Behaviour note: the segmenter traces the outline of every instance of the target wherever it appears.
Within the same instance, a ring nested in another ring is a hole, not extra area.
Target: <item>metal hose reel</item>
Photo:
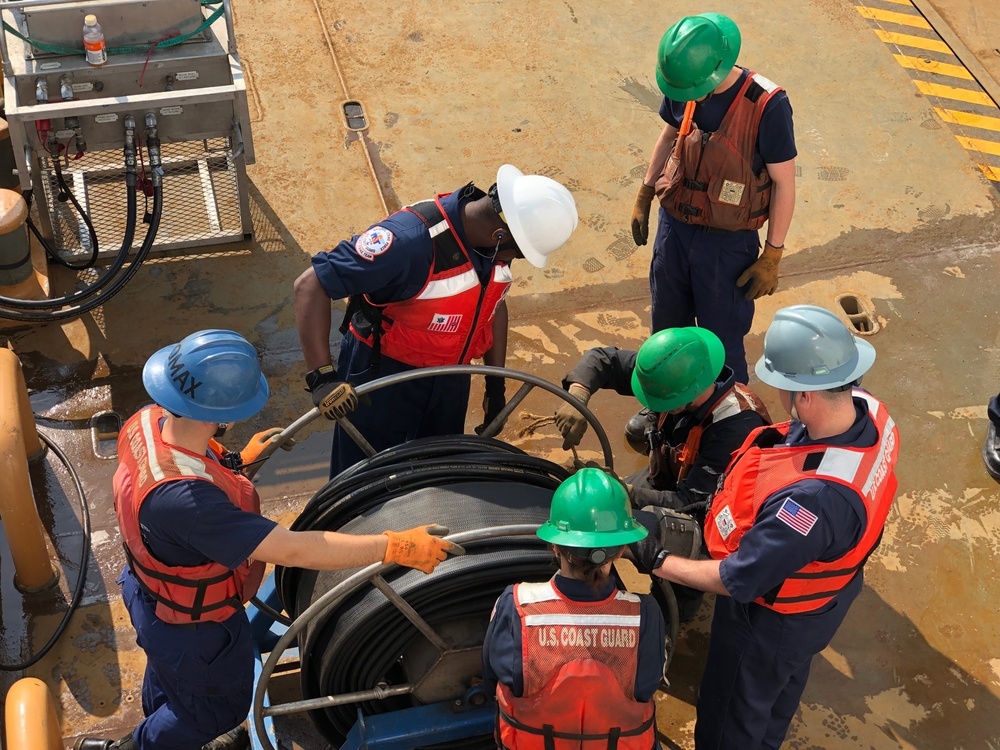
[[[291,528],[364,534],[434,522],[450,526],[450,539],[466,547],[466,556],[446,559],[430,577],[413,570],[379,564],[352,571],[275,570],[275,581],[283,606],[295,620],[270,653],[254,696],[253,720],[264,747],[268,746],[264,717],[309,711],[316,728],[332,745],[341,746],[361,715],[370,716],[420,705],[462,702],[476,693],[476,680],[481,671],[481,647],[494,602],[506,586],[517,581],[545,581],[557,570],[550,550],[534,535],[538,525],[547,519],[553,491],[570,473],[564,468],[489,437],[464,435],[416,440],[371,456],[333,479],[308,503]],[[498,375],[524,383],[486,434],[492,434],[534,387],[540,387],[578,406],[600,439],[608,466],[612,459],[607,436],[592,413],[565,391],[541,379],[501,368],[459,366],[431,368],[394,375],[357,387],[359,395],[403,381],[443,374]],[[265,708],[266,684],[286,647],[298,642],[303,700]],[[490,736],[435,745],[432,747],[495,748]],[[284,431],[291,435],[319,414],[315,409]],[[280,436],[269,448],[271,452],[283,441]]]

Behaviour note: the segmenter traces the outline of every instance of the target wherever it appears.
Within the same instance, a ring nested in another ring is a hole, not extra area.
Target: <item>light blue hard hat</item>
[[[794,305],[778,310],[765,335],[763,356],[756,362],[755,371],[761,381],[778,389],[795,392],[826,390],[853,383],[871,368],[876,356],[875,349],[867,342],[853,335],[837,315],[823,308],[810,305]]]
[[[257,353],[253,346],[237,333],[225,330],[204,330],[189,335],[180,342],[159,350],[148,359],[143,369],[143,385],[153,401],[174,415],[204,422],[226,423],[244,420],[258,413],[269,399],[269,387],[261,371]]]

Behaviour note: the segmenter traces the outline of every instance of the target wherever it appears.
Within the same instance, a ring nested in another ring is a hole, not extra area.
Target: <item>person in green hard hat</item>
[[[553,494],[549,520],[538,529],[537,536],[551,544],[559,569],[551,580],[541,583],[522,582],[507,588],[496,602],[483,647],[483,677],[487,688],[495,688],[499,708],[496,735],[498,748],[529,750],[551,747],[583,747],[584,736],[595,747],[604,742],[621,750],[650,750],[657,747],[653,698],[660,680],[665,659],[663,618],[653,598],[619,590],[611,576],[611,566],[623,553],[625,546],[646,538],[648,531],[633,518],[624,485],[598,468],[584,468],[563,482]]]
[[[665,125],[657,140],[631,216],[632,237],[638,246],[648,243],[650,206],[654,195],[659,199],[660,209],[651,262],[652,331],[697,324],[714,332],[725,346],[726,362],[741,383],[749,382],[743,339],[752,326],[754,300],[777,290],[779,264],[795,206],[795,145],[791,106],[783,89],[768,79],[737,64],[742,38],[735,21],[717,12],[683,17],[664,33],[657,53],[656,80],[665,98],[659,111]],[[763,253],[757,231],[767,224]]]
[[[589,349],[563,380],[563,387],[586,404],[598,389],[609,389],[623,395],[634,395],[641,405],[657,415],[657,422],[649,424],[638,447],[649,454],[649,466],[626,479],[634,505],[639,508],[654,506],[690,514],[699,522],[733,453],[752,431],[771,422],[762,400],[746,386],[738,383],[732,370],[726,365],[723,345],[715,333],[699,327],[672,328],[653,334],[637,352],[610,347]],[[564,404],[554,415],[566,449],[579,443],[587,428],[586,418],[570,404]],[[695,617],[704,596],[701,591],[673,584],[682,623]],[[697,523],[677,518],[676,523],[684,527],[688,555],[697,557],[702,553]]]

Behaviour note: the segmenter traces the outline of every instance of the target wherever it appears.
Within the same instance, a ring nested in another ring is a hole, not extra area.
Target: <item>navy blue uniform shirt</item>
[[[310,261],[321,285],[331,299],[340,299],[355,294],[368,294],[373,302],[380,304],[411,299],[422,290],[429,276],[433,260],[433,244],[425,224],[415,213],[403,210],[390,215],[361,234],[340,242],[333,250],[317,253]],[[460,216],[460,206],[471,197],[471,192],[462,188],[441,199],[441,203],[481,279],[485,278],[493,267],[494,247],[477,250],[469,245]],[[383,228],[378,245],[364,241],[377,227]],[[385,244],[390,235],[384,234],[384,229],[391,233],[391,240]]]
[[[735,602],[751,602],[781,584],[790,574],[815,561],[831,561],[843,555],[857,543],[863,532],[867,517],[862,497],[849,488],[836,482],[819,479],[806,479],[794,483],[768,497],[761,506],[755,524],[742,536],[738,550],[720,562],[720,577]],[[867,402],[855,396],[856,418],[854,424],[841,435],[816,441],[809,438],[801,422],[793,421],[785,441],[786,445],[836,445],[862,448],[875,445],[878,439],[877,430],[868,412]],[[781,519],[778,513],[787,498],[817,517],[805,534]],[[860,572],[839,596],[851,601],[860,589],[863,578]],[[825,607],[833,606],[836,599]]]
[[[513,586],[508,586],[498,599],[484,640],[483,653],[483,678],[488,690],[493,691],[498,682],[509,687],[515,696],[523,697],[523,673],[521,625],[513,597]],[[640,622],[636,677],[634,689],[635,701],[648,702],[656,692],[661,678],[665,655],[664,647],[665,627],[661,611],[652,596],[640,595]],[[611,580],[604,590],[595,594],[585,582],[556,574],[554,584],[558,591],[575,602],[600,601],[610,596],[616,585]]]
[[[205,480],[181,479],[164,483],[153,489],[140,507],[139,522],[143,540],[153,556],[165,564],[173,566],[193,567],[212,561],[233,570],[248,559],[263,540],[278,524],[262,515],[239,510],[219,487]],[[215,460],[207,455],[206,460]]]
[[[765,106],[760,123],[753,166],[753,171],[758,174],[765,164],[781,163],[797,157],[792,117],[792,109],[786,93],[782,91],[772,96]],[[694,123],[704,132],[714,132],[718,130],[725,115],[749,74],[749,70],[743,69],[743,73],[734,85],[722,93],[710,95],[707,99],[695,105]],[[660,117],[669,125],[679,129],[686,103],[664,98],[660,108]]]

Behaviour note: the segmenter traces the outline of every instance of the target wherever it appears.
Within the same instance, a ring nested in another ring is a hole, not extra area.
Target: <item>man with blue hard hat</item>
[[[454,192],[406,206],[355,237],[313,257],[311,265],[295,282],[296,322],[313,403],[331,420],[354,410],[350,420],[377,451],[420,437],[464,433],[470,388],[469,376],[440,376],[404,382],[373,393],[370,404],[358,407],[354,386],[386,376],[425,367],[466,364],[481,357],[486,365],[505,366],[508,316],[505,298],[512,282],[511,262],[521,257],[540,270],[578,227],[575,199],[563,185],[543,175],[526,175],[509,163],[498,170],[495,183],[486,193],[471,183]],[[342,429],[334,430],[330,477],[365,458],[363,452]],[[481,432],[499,414],[506,402],[503,378],[487,376]],[[343,326],[338,365],[333,367],[330,348],[331,299],[350,298]]]
[[[142,691],[143,722],[119,741],[84,737],[75,742],[75,750],[233,750],[250,746],[246,730],[241,726],[250,709],[254,661],[249,622],[243,606],[257,593],[266,563],[319,570],[349,569],[377,562],[391,562],[430,572],[451,552],[460,554],[461,548],[437,537],[448,530],[431,525],[367,536],[318,531],[293,532],[260,515],[260,499],[241,466],[253,462],[277,430],[258,432],[241,454],[228,453],[217,441],[229,424],[251,418],[262,410],[270,394],[254,347],[237,333],[205,329],[157,352],[143,366],[143,384],[156,405],[144,407],[124,424],[118,440],[119,465],[114,478],[115,508],[128,563],[117,581],[147,663]]]
[[[498,703],[497,746],[506,750],[541,750],[549,748],[615,747],[621,750],[650,750],[657,748],[654,698],[665,661],[664,621],[653,598],[619,590],[610,574],[613,562],[623,555],[625,546],[647,536],[647,531],[633,518],[624,485],[598,468],[584,468],[560,484],[553,495],[549,520],[537,530],[538,537],[551,544],[560,571],[544,583],[522,582],[507,588],[496,603],[483,645],[483,679],[488,688],[495,689]]]
[[[754,369],[761,381],[778,389],[780,400],[792,421],[755,430],[736,452],[710,505],[704,528],[705,543],[713,560],[694,560],[671,554],[656,538],[648,538],[629,548],[639,568],[662,578],[717,594],[708,655],[698,699],[695,745],[698,750],[779,748],[784,738],[807,681],[812,658],[829,644],[863,585],[863,565],[878,545],[897,487],[898,431],[885,405],[855,385],[876,359],[874,347],[852,334],[835,314],[817,306],[797,305],[778,310],[764,337],[764,353]]]
[[[655,146],[631,216],[633,240],[644,247],[648,240],[650,207],[655,195],[660,205],[649,275],[652,301],[651,330],[697,325],[717,333],[726,350],[726,362],[740,383],[749,382],[743,337],[750,331],[757,297],[773,294],[778,284],[778,268],[795,206],[795,145],[791,106],[783,89],[763,76],[736,64],[741,48],[741,34],[735,21],[717,12],[683,17],[667,29],[659,44],[655,74],[664,99],[659,112],[665,124]],[[629,428],[633,434],[642,435],[642,414]],[[763,252],[757,231],[767,223]]]

